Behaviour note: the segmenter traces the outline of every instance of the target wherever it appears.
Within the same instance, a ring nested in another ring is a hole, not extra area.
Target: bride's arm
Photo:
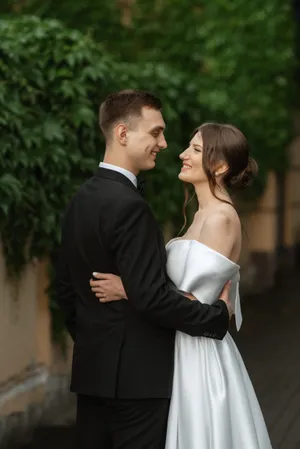
[[[107,273],[99,273],[93,272],[93,279],[90,279],[90,285],[92,290],[95,294],[101,303],[116,301],[123,299],[128,299],[121,279],[119,276]],[[180,292],[185,296],[191,300],[196,300],[196,298],[191,294],[187,292]]]

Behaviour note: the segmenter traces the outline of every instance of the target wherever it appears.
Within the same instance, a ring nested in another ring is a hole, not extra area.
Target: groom
[[[84,184],[70,202],[65,215],[62,232],[62,241],[57,272],[59,305],[64,313],[68,329],[74,341],[71,391],[77,392],[77,440],[79,449],[164,449],[167,419],[172,386],[175,329],[193,336],[203,336],[219,339],[223,338],[228,329],[230,308],[227,291],[211,306],[190,300],[174,289],[168,280],[166,273],[166,255],[163,237],[148,205],[138,191],[136,177],[140,171],[154,168],[159,152],[167,147],[164,135],[165,124],[161,112],[161,101],[147,91],[126,90],[109,95],[100,108],[100,126],[106,141],[106,148],[104,160],[93,177]],[[100,303],[90,289],[89,280],[93,271],[116,274],[122,278],[128,299],[106,304]]]

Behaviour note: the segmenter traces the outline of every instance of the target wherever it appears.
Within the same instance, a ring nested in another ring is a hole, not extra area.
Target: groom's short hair
[[[154,95],[146,91],[130,89],[109,94],[103,103],[101,104],[99,112],[99,124],[106,141],[110,136],[112,128],[118,121],[130,122],[131,119],[141,117],[143,107],[149,107],[160,111],[162,107],[161,100]]]

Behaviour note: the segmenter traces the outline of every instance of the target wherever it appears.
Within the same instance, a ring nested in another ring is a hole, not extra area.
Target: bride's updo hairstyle
[[[219,198],[217,192],[217,178],[216,171],[220,163],[224,162],[228,165],[228,169],[226,173],[222,175],[222,182],[225,188],[232,192],[246,188],[257,174],[258,168],[256,161],[249,155],[250,151],[250,147],[244,135],[239,129],[234,126],[229,124],[209,123],[204,123],[193,131],[191,138],[198,134],[202,137],[203,144],[202,153],[202,163],[203,169],[207,177],[210,189],[214,196],[221,201],[233,205],[229,201]],[[180,234],[187,224],[186,209],[187,205],[192,199],[194,195],[190,198],[187,185],[185,185],[185,198],[183,208],[184,224],[180,232]]]
[[[193,137],[199,133],[203,139],[202,160],[202,165],[208,180],[211,191],[214,193],[217,185],[215,172],[219,164],[224,161],[228,166],[228,171],[222,176],[222,182],[225,188],[233,191],[242,189],[250,185],[253,178],[258,173],[258,166],[254,159],[250,157],[250,147],[244,135],[239,129],[234,126],[229,124],[209,123],[204,123],[193,132]]]

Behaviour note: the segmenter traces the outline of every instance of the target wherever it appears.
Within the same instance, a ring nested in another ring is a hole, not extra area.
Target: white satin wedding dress
[[[166,449],[272,449],[264,419],[251,382],[239,352],[229,332],[222,341],[203,337],[193,337],[177,331],[175,342],[175,357],[173,389],[168,422]],[[234,310],[238,331],[242,322],[239,293],[239,266],[211,248],[194,240],[174,239],[168,243],[166,248],[168,256],[167,267],[168,274],[178,289],[191,293],[202,302],[210,304],[217,298],[227,280],[232,279],[230,299]]]

